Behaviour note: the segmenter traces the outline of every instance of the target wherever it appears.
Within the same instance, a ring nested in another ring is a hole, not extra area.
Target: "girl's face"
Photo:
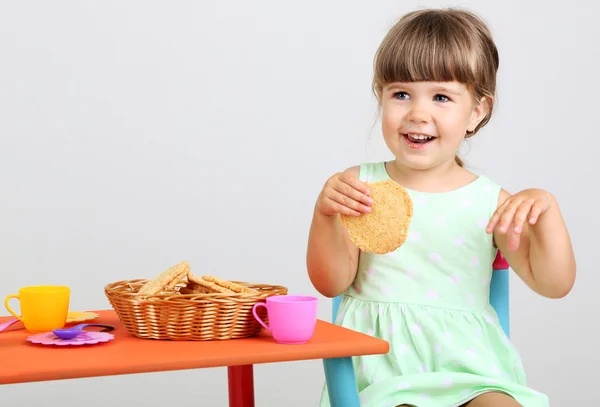
[[[400,164],[416,170],[426,170],[447,163],[453,162],[456,154],[468,130],[472,132],[487,113],[487,104],[485,98],[479,103],[475,103],[471,94],[464,84],[456,82],[412,82],[408,83],[393,83],[383,87],[382,98],[382,128],[385,142]]]

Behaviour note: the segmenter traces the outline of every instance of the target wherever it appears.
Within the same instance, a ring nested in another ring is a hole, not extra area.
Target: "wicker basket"
[[[258,290],[259,294],[238,293],[230,294],[181,294],[177,291],[186,284],[177,285],[175,293],[148,295],[138,295],[137,292],[147,280],[140,279],[120,281],[105,286],[105,293],[121,322],[130,333],[140,338],[151,339],[182,340],[222,340],[244,338],[259,335],[263,328],[254,318],[252,308],[257,302],[264,302],[267,297],[287,294],[287,287],[236,282],[245,286]],[[256,314],[268,323],[265,307],[259,307]]]

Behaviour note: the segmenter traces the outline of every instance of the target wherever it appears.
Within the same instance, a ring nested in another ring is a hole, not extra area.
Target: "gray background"
[[[315,199],[327,177],[356,163],[390,158],[382,141],[370,88],[372,56],[384,33],[399,15],[420,6],[461,5],[482,14],[491,25],[501,54],[497,111],[489,126],[465,146],[466,161],[476,172],[485,172],[512,192],[529,187],[545,187],[557,196],[572,235],[579,271],[575,288],[565,300],[547,300],[531,292],[514,276],[511,281],[513,339],[523,356],[531,386],[550,395],[552,406],[598,404],[595,368],[600,361],[594,350],[598,297],[592,257],[600,203],[596,188],[589,188],[597,179],[595,120],[597,116],[599,41],[596,17],[599,10],[594,2],[502,1],[422,2],[414,1],[233,1],[104,1],[0,2],[0,214],[0,290],[3,297],[28,284],[66,284],[72,287],[72,310],[109,308],[102,289],[106,283],[124,279],[150,277],[186,258],[197,273],[208,272],[231,279],[287,285],[293,293],[316,294],[305,273],[306,240]],[[226,406],[226,369],[200,370],[5,386],[0,387],[1,406],[78,406],[83,402],[121,406]],[[315,406],[324,380],[320,361],[256,366],[257,406]],[[330,300],[320,299],[320,318],[329,319]]]

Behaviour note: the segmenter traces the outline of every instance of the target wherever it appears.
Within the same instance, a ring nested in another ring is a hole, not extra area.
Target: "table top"
[[[116,337],[112,341],[93,345],[63,346],[49,346],[31,343],[25,339],[30,335],[19,321],[0,334],[0,384],[18,383],[53,380],[190,369],[331,358],[388,353],[389,347],[388,342],[320,320],[318,320],[313,338],[305,345],[287,345],[277,344],[267,331],[257,337],[231,340],[207,341],[177,341],[141,339],[129,334],[112,310],[95,311],[101,316],[93,322],[115,326],[113,333]],[[9,317],[0,317],[0,323],[8,321]]]

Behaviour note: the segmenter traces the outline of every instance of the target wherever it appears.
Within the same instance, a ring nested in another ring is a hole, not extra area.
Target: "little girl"
[[[308,243],[307,262],[309,276],[316,289],[327,298],[343,294],[336,324],[384,339],[390,343],[389,354],[353,358],[361,404],[370,407],[406,406],[431,407],[467,406],[472,407],[548,407],[548,397],[527,387],[520,355],[504,333],[489,299],[492,264],[499,249],[519,277],[535,292],[550,299],[567,296],[575,281],[575,261],[569,236],[554,195],[540,189],[527,189],[512,195],[485,176],[478,176],[465,169],[456,154],[463,140],[476,134],[490,119],[494,100],[499,59],[497,49],[485,24],[473,13],[452,9],[415,11],[401,18],[384,39],[375,56],[373,90],[380,104],[383,137],[395,160],[352,167],[329,178],[317,200]],[[404,186],[413,200],[414,212],[406,243],[394,252],[384,255],[362,252],[351,243],[339,219],[340,214],[358,216],[369,212],[372,201],[365,183],[391,179]],[[328,395],[325,388],[320,406],[329,406]]]

